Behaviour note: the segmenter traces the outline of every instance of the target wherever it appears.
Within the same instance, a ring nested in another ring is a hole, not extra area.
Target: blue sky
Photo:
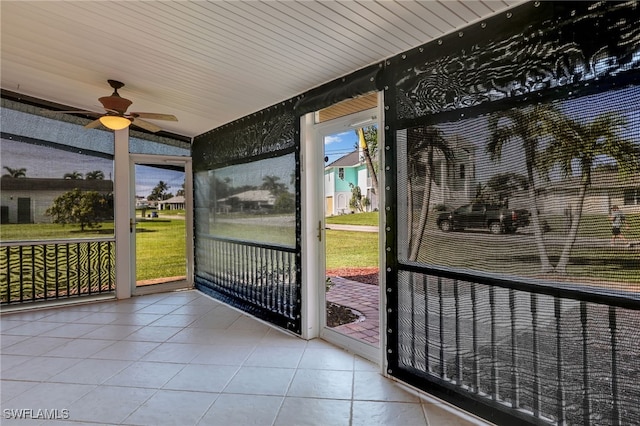
[[[353,151],[356,143],[358,139],[354,130],[349,130],[347,131],[327,136],[324,138],[325,146],[325,156],[329,157],[328,161],[325,165],[329,164],[341,157]]]
[[[135,165],[136,181],[136,195],[145,197],[149,195],[153,189],[161,180],[169,186],[168,192],[176,195],[177,191],[181,189],[184,182],[184,172],[139,165]]]
[[[0,175],[7,174],[5,166],[15,169],[26,168],[26,178],[63,178],[66,173],[78,172],[83,175],[89,172],[99,170],[103,172],[106,179],[113,179],[113,160],[80,154],[44,146],[40,146],[7,139],[3,139],[0,151]],[[144,166],[136,166],[137,181],[136,186],[136,195],[148,196],[161,179],[169,185],[169,192],[175,194],[181,187],[184,181],[184,172],[156,168]]]

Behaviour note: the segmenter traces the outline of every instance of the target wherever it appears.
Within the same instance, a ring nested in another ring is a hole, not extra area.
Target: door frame
[[[384,349],[386,345],[385,320],[384,310],[385,302],[384,243],[384,213],[380,212],[378,240],[380,303],[379,307],[380,345],[376,347],[352,338],[326,327],[325,306],[325,280],[326,276],[325,259],[325,234],[324,153],[324,136],[360,127],[368,120],[378,125],[379,165],[384,164],[384,144],[382,92],[378,92],[378,107],[321,123],[315,125],[315,113],[309,113],[301,118],[302,188],[302,243],[303,251],[302,262],[303,270],[302,303],[303,337],[309,339],[319,337],[375,363],[384,371]],[[384,206],[384,173],[379,174],[379,206]],[[377,118],[371,121],[372,112]]]
[[[193,207],[193,188],[192,161],[191,157],[138,154],[129,154],[130,186],[130,218],[131,222],[135,227],[135,164],[154,165],[170,165],[183,166],[185,175],[185,233],[186,255],[186,284],[180,288],[192,288],[194,283],[193,280],[194,262]],[[136,285],[136,232],[130,232],[130,246],[131,260],[130,264],[131,294],[134,295],[142,293]],[[167,285],[160,284],[156,286],[157,291],[164,291]],[[149,294],[148,290],[143,294]]]

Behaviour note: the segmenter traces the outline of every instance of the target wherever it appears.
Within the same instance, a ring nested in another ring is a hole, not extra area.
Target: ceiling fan
[[[163,129],[155,124],[142,119],[162,120],[169,121],[178,121],[174,115],[166,114],[142,112],[133,112],[127,113],[127,109],[133,103],[130,100],[122,97],[118,94],[118,89],[124,87],[124,83],[114,80],[107,80],[109,84],[115,91],[109,96],[105,96],[98,99],[105,109],[105,113],[95,120],[83,127],[88,128],[95,128],[101,125],[113,130],[120,130],[125,128],[132,124],[133,125],[154,133]],[[95,115],[99,113],[92,111],[55,111],[58,113],[82,113]]]

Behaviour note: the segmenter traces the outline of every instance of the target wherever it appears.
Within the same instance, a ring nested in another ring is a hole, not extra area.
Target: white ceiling
[[[312,88],[417,46],[516,5],[521,0],[427,1],[189,1],[174,2],[152,1],[1,1],[0,5],[1,23],[1,89],[77,108],[102,112],[98,97],[112,94],[106,79],[114,79],[125,83],[119,94],[133,101],[130,111],[157,112],[177,115],[179,122],[154,122],[172,133],[192,137],[302,93]]]

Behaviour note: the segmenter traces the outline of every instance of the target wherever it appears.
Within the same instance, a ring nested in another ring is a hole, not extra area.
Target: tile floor
[[[320,340],[306,341],[279,331],[195,291],[195,290],[142,296],[122,301],[107,301],[41,310],[2,314],[1,319],[1,425],[63,424],[188,425],[347,425],[403,425],[467,425],[483,423],[434,399],[417,397],[381,375],[373,364]],[[57,421],[43,420],[46,416],[57,417]]]

